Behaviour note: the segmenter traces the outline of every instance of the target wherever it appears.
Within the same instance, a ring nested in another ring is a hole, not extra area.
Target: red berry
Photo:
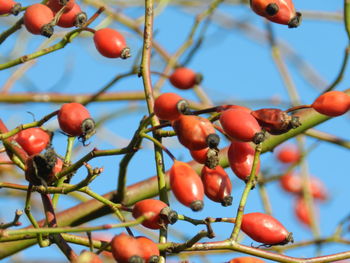
[[[33,127],[35,128],[31,128],[20,131],[19,133],[14,136],[15,140],[28,154],[29,155],[33,155],[38,154],[44,150],[50,143],[51,137],[49,133],[38,127]]]
[[[95,254],[89,251],[83,251],[85,252],[81,253],[77,259],[72,262],[76,263],[103,263],[103,261]]]
[[[301,181],[300,177],[290,172],[283,175],[280,179],[280,184],[283,189],[288,192],[295,194],[299,194],[301,190]]]
[[[271,134],[276,135],[282,134],[288,132],[290,129],[299,127],[301,124],[299,121],[299,117],[293,116],[288,115],[286,112],[279,109],[271,108],[265,108],[263,109],[257,110],[250,112],[253,116],[258,122],[261,127],[265,130]]]
[[[219,107],[218,108],[218,112],[222,112],[230,109],[236,109],[245,111],[249,113],[253,112],[252,111],[252,110],[246,107],[238,105],[223,105]]]
[[[278,245],[286,244],[293,241],[292,235],[287,230],[280,222],[271,216],[263,213],[255,212],[257,213],[251,213],[243,215],[241,227],[242,231],[255,241],[263,243],[269,245],[275,245],[280,244]]]
[[[296,12],[292,1],[290,0],[251,0],[250,3],[252,10],[257,14],[264,17],[269,20],[273,22],[281,24],[288,25],[288,27],[293,28],[299,26],[301,21],[301,14],[298,12]]]
[[[262,263],[266,262],[262,260],[254,257],[250,257],[246,256],[248,257],[240,257],[232,259],[227,263]]]
[[[205,163],[207,159],[207,155],[209,148],[208,146],[207,148],[205,148],[198,150],[191,150],[190,153],[193,159],[199,163],[204,164],[205,164]]]
[[[183,67],[178,67],[180,68],[176,68],[174,72],[170,75],[169,79],[172,85],[177,88],[180,89],[189,89],[193,87],[201,82],[201,75],[196,74],[195,72],[190,69]]]
[[[134,263],[138,262],[142,263],[143,259],[141,258],[142,252],[137,239],[128,235],[124,233],[120,233],[122,234],[117,235],[112,239],[111,244],[111,250],[113,255],[115,259],[118,263],[129,263],[134,262]]]
[[[81,27],[86,22],[87,18],[87,17],[86,13],[81,10],[80,6],[76,3],[74,3],[72,8],[68,11],[62,14],[57,23],[58,26],[65,28],[70,28],[75,26],[77,27]],[[73,0],[69,0],[71,1]]]
[[[301,154],[297,147],[293,145],[285,145],[279,149],[276,156],[279,161],[283,163],[295,163],[299,161],[301,157]]]
[[[205,194],[208,198],[215,202],[221,203],[224,206],[230,206],[232,203],[232,198],[231,194],[232,186],[230,179],[228,175],[222,167],[218,165],[213,169],[203,166],[201,173],[201,176],[204,188]]]
[[[211,134],[215,134],[215,130],[211,122],[203,117],[190,115],[182,115],[172,123],[173,129],[174,129],[181,144],[190,150],[199,150],[208,147],[208,136]]]
[[[286,191],[294,194],[301,195],[302,193],[302,182],[300,176],[296,175],[292,173],[287,173],[281,177],[280,181],[282,188]],[[316,177],[311,176],[309,180],[310,180],[309,190],[314,198],[321,200],[326,200],[328,197],[327,191],[323,183]]]
[[[54,15],[52,11],[48,6],[41,4],[37,3],[39,4],[34,4],[28,7],[25,12],[24,17],[24,24],[26,28],[30,33],[40,35],[40,34],[49,37],[53,34],[53,26],[49,23],[54,19]]]
[[[234,139],[246,142],[260,140],[261,128],[259,124],[255,118],[251,114],[246,111],[241,110],[237,109],[230,109],[223,112],[220,117],[220,122],[225,133]]]
[[[95,133],[95,125],[93,119],[92,120],[90,114],[88,111],[82,104],[78,103],[67,103],[63,104],[58,113],[58,120],[60,128],[66,133],[71,136],[78,136],[86,140]]]
[[[140,237],[136,237],[136,239],[138,242],[141,249],[141,257],[148,263],[156,263],[159,261],[159,257],[160,253],[157,245],[152,240],[148,238],[143,236],[138,236]]]
[[[316,99],[311,106],[315,110],[320,113],[325,115],[334,117],[335,116],[339,116],[347,112],[350,108],[350,96],[347,94],[343,92],[339,91],[330,91],[323,94]]]
[[[146,199],[144,200],[138,201],[133,208],[132,214],[134,218],[137,218],[148,213],[153,213],[155,214],[151,217],[142,222],[142,225],[151,229],[159,229],[163,227],[167,224],[170,223],[175,223],[173,222],[177,220],[177,213],[169,209],[168,216],[168,218],[161,217],[161,212],[162,212],[164,208],[168,208],[167,204],[159,200],[151,199]],[[166,216],[165,212],[163,216]]]
[[[12,0],[0,0],[0,15],[11,14],[17,15],[19,12],[21,8],[21,5],[18,3]]]
[[[123,35],[121,34],[117,31],[113,29],[109,28],[102,28],[104,29],[97,30],[94,35],[94,41],[96,48],[99,52],[101,54],[106,57],[111,58],[117,58],[121,57],[123,59],[130,57],[130,51],[126,44],[126,42]]]
[[[65,10],[64,13],[68,12],[69,11],[73,8],[75,4],[75,0],[49,0],[46,5],[55,13],[56,13],[61,10],[63,6],[65,6]]]
[[[232,142],[229,148],[228,153],[228,158],[230,166],[232,170],[238,178],[242,179],[242,180],[246,181],[250,175],[253,163],[255,153],[255,149],[248,143],[240,142]],[[257,173],[258,173],[260,169],[260,159],[257,166],[256,174]]]
[[[186,206],[191,208],[194,211],[198,211],[203,209],[204,188],[201,180],[194,169],[187,163],[175,160],[173,165],[170,170],[170,183],[171,189],[173,193],[179,202]]]
[[[180,96],[175,93],[164,93],[157,97],[157,98],[154,103],[154,112],[156,116],[160,119],[165,120],[170,120],[170,121],[178,119],[182,114],[182,112],[188,108],[188,103]]]
[[[311,212],[309,208],[303,198],[298,198],[295,200],[294,207],[294,212],[298,220],[304,224],[309,227],[311,227],[312,220],[311,219]],[[316,208],[315,205],[314,207]]]

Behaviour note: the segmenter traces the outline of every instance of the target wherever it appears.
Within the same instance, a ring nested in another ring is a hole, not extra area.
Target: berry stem
[[[290,108],[285,111],[287,113],[288,113],[299,110],[304,109],[312,108],[312,106],[310,105],[298,105],[300,106],[295,106]]]
[[[154,138],[144,133],[141,133],[140,136],[147,139],[151,141],[159,147],[168,154],[168,155],[172,160],[173,161],[177,160],[176,159],[172,153],[163,145],[157,140]]]
[[[237,208],[236,220],[234,228],[231,235],[230,240],[237,242],[235,241],[237,241],[240,230],[244,212],[245,206],[247,202],[248,196],[252,188],[257,177],[257,169],[262,149],[262,143],[256,145],[253,163],[249,177],[244,190],[242,194],[238,209]]]

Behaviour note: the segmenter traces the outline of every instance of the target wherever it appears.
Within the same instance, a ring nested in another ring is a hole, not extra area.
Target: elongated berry
[[[291,233],[287,231],[287,230],[278,220],[271,216],[263,213],[256,212],[254,213],[250,213],[243,215],[241,227],[242,231],[255,241],[269,245],[281,245],[286,244],[290,242],[293,242],[293,238]]]
[[[203,201],[204,195],[204,189],[203,184],[199,176],[191,166],[187,163],[175,160],[173,165],[171,168],[169,173],[170,177],[170,183],[171,189],[177,200],[184,205],[191,208],[193,211],[197,211],[202,210],[204,205]]]
[[[339,91],[330,91],[323,94],[316,99],[311,106],[312,106],[313,109],[322,114],[333,117],[342,115],[347,112],[350,108],[350,96],[347,94],[343,92]]]
[[[232,203],[232,198],[231,194],[232,186],[231,181],[228,175],[222,167],[219,165],[213,169],[203,166],[201,173],[201,178],[203,183],[205,194],[208,198],[215,202],[221,203],[223,207],[224,206],[230,206]]]

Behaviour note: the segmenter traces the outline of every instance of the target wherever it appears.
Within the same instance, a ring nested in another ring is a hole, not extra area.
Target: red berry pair
[[[295,174],[291,173],[287,173],[281,177],[280,180],[280,184],[283,189],[288,192],[299,196],[302,194],[302,181],[301,177]],[[325,201],[328,197],[327,191],[323,183],[316,177],[310,177],[310,179],[309,190],[314,198]]]
[[[159,250],[156,244],[151,240],[143,236],[135,238],[124,233],[117,235],[112,239],[111,243],[111,247],[112,253],[116,261],[120,263],[139,263],[146,262],[153,263],[158,262],[159,254],[160,256]]]
[[[293,28],[298,27],[301,21],[301,13],[296,12],[292,1],[290,0],[250,0],[250,5],[253,11],[259,15],[264,17],[269,20],[276,23],[281,24],[288,25],[289,28]]]

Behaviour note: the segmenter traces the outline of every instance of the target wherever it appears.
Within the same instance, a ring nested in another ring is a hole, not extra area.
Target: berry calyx
[[[199,84],[202,80],[202,76],[201,74],[197,74],[192,70],[188,68],[182,67],[180,67],[175,69],[173,73],[170,75],[169,80],[173,86],[179,89],[183,89],[184,90],[193,88],[194,86]]]
[[[130,57],[130,50],[127,46],[125,41],[124,36],[117,31],[113,29],[109,28],[104,28],[96,31],[94,35],[94,40],[95,46],[99,53],[106,57],[111,58],[119,58],[125,59],[129,57]]]

